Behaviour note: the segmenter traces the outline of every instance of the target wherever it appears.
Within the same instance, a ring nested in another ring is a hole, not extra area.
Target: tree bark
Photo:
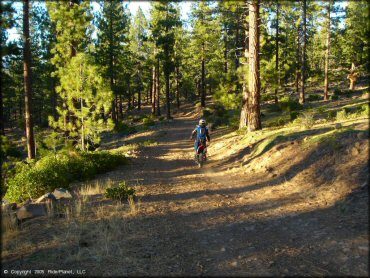
[[[275,58],[276,62],[275,64],[276,78],[275,83],[276,81],[275,88],[275,103],[278,103],[278,98],[277,96],[278,92],[279,78],[280,80],[279,73],[279,39],[278,41],[279,33],[279,4],[278,0],[276,0],[276,26],[275,45]]]
[[[295,75],[295,84],[296,92],[298,95],[299,91],[299,70],[300,64],[299,66],[300,57],[300,53],[299,32],[299,26],[297,26],[297,41],[296,58]]]
[[[330,1],[328,1],[327,14],[327,47],[326,51],[325,68],[325,72],[324,91],[324,100],[328,100],[329,78],[328,76],[329,74],[329,65],[330,47],[330,22],[331,24],[330,10],[331,8]]]
[[[157,59],[156,74],[156,92],[157,108],[157,116],[159,116],[161,115],[160,110],[160,70],[159,65],[160,67],[159,60],[160,59]]]
[[[179,78],[180,80],[179,66],[177,66],[176,69],[176,93],[177,107],[179,110],[180,106],[180,86],[179,82],[180,84]]]
[[[152,85],[151,100],[151,104],[152,106],[151,111],[152,115],[155,115],[156,111],[156,87],[157,89],[156,80],[156,68],[157,67],[153,66],[152,71]]]
[[[33,129],[33,124],[31,104],[32,100],[31,81],[31,70],[30,66],[31,58],[30,44],[29,27],[29,0],[24,0],[23,7],[23,27],[24,57],[24,79],[25,101],[25,107],[26,129],[27,144],[28,156],[29,159],[35,159],[35,145]]]
[[[2,90],[0,90],[0,135],[5,135],[4,122],[4,118],[3,105],[3,101]],[[0,162],[0,166],[1,168],[1,164]],[[2,72],[2,67],[1,70]]]
[[[113,18],[112,11],[112,6],[110,3],[110,9],[109,28],[109,69],[110,83],[110,87],[114,94],[116,93],[114,89],[114,77],[113,66],[114,62],[113,61],[113,29],[112,16]],[[114,122],[118,122],[116,120],[116,108],[115,97],[112,101],[112,110],[111,117]]]
[[[249,95],[247,83],[248,78],[247,74],[243,74],[243,83],[242,90],[243,94],[242,103],[241,114],[240,118],[239,129],[241,129],[245,127],[247,127],[248,119],[248,99]],[[247,19],[248,14],[249,12],[246,7],[245,26],[245,34],[244,51],[245,63],[248,64],[249,62],[249,45],[248,47],[249,41],[248,39],[249,35],[249,25]]]
[[[248,131],[253,131],[258,130],[262,128],[261,124],[260,113],[260,72],[259,49],[260,45],[259,38],[259,0],[253,0],[249,5],[249,21],[250,19],[249,28],[249,69],[249,89],[250,95],[248,98]]]
[[[170,106],[170,74],[168,73],[167,72],[165,77],[166,81],[166,109],[167,107],[166,115],[168,120],[171,119]]]
[[[228,53],[228,37],[227,30],[227,26],[225,23],[224,30],[224,48],[225,46],[224,53],[224,73],[227,74],[228,70],[228,63],[227,59]]]
[[[206,96],[205,85],[205,44],[203,41],[202,46],[202,59],[201,64],[202,62],[201,71],[201,107],[205,107],[205,100]]]
[[[307,39],[306,28],[306,13],[307,5],[306,0],[303,0],[303,38],[302,57],[302,61],[301,80],[301,92],[299,101],[301,104],[305,103],[305,80],[306,74],[305,70],[306,66],[306,43]]]

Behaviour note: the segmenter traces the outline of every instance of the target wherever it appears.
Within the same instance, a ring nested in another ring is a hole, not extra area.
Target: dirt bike
[[[199,167],[200,168],[201,168],[206,160],[206,156],[207,148],[205,140],[200,140],[196,153],[196,161]]]

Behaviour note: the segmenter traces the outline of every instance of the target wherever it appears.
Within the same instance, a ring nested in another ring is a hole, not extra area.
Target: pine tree
[[[148,38],[148,33],[147,35],[149,25],[140,7],[131,25],[129,37],[130,45],[130,52],[132,56],[133,61],[132,76],[135,85],[135,89],[138,93],[137,109],[140,110],[142,101],[142,95],[144,88],[144,71],[146,67],[145,63],[148,58],[148,54],[145,50],[146,45],[145,44]]]
[[[24,46],[23,50],[24,54],[24,79],[25,101],[25,109],[26,131],[28,158],[33,160],[35,157],[35,144],[33,126],[33,119],[31,103],[32,103],[31,73],[31,55],[30,46],[29,23],[29,0],[25,0],[23,4],[23,36]]]
[[[111,107],[111,102],[114,98],[107,81],[101,76],[99,67],[95,63],[94,59],[90,54],[78,53],[70,62],[66,67],[61,70],[60,85],[57,90],[65,92],[65,100],[69,112],[74,121],[68,123],[67,128],[70,135],[74,137],[79,137],[79,141],[81,145],[81,151],[89,150],[89,144],[98,144],[100,141],[99,133],[105,130],[111,130],[114,124],[111,119],[104,121],[100,115],[107,114]],[[56,123],[51,117],[50,122],[55,129],[63,125],[62,120]]]
[[[165,77],[166,95],[166,106],[167,114],[166,112],[167,119],[171,119],[170,106],[170,74],[174,69],[175,65],[173,60],[174,58],[174,52],[175,36],[174,27],[178,26],[180,23],[178,14],[172,3],[168,1],[158,1],[160,2],[155,2],[152,17],[152,35],[155,40],[158,51],[157,57],[162,61],[163,71]],[[159,105],[158,108],[159,111]]]
[[[250,95],[248,99],[248,131],[253,131],[258,130],[262,128],[261,124],[260,113],[260,72],[259,51],[260,47],[259,34],[259,26],[260,20],[259,9],[260,7],[259,0],[253,0],[249,5],[249,71],[249,89]]]
[[[116,97],[112,101],[111,117],[116,123],[118,119],[117,102],[118,89],[120,86],[120,77],[123,67],[128,65],[128,57],[124,57],[128,54],[127,43],[128,45],[128,35],[129,17],[124,5],[121,1],[116,0],[112,1],[100,1],[101,11],[97,20],[98,34],[98,38],[96,46],[96,54],[98,62],[104,70],[104,74],[110,81],[110,87]]]
[[[85,51],[91,42],[91,20],[90,1],[73,0],[68,2],[62,1],[46,2],[51,21],[55,25],[56,33],[56,42],[51,52],[54,55],[51,61],[56,68],[54,75],[58,77],[59,81],[63,76],[63,69],[67,67],[72,58],[76,56],[77,53]],[[63,124],[59,126],[65,133],[64,135],[66,140],[70,136],[68,131],[71,129],[68,126],[69,122],[75,120],[68,109],[67,101],[68,95],[64,91],[57,88],[57,90],[62,101],[62,106],[57,109],[60,116],[63,117]]]

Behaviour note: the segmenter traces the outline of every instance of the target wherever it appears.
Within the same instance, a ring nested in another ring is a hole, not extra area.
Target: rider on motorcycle
[[[198,148],[201,141],[201,140],[203,141],[205,146],[206,146],[206,141],[210,142],[210,137],[208,129],[206,126],[206,121],[203,119],[201,119],[196,127],[192,132],[190,139],[194,139],[193,138],[195,134],[197,135],[195,143],[195,152],[196,150],[195,156],[196,158]],[[206,160],[206,156],[205,154],[205,158]]]

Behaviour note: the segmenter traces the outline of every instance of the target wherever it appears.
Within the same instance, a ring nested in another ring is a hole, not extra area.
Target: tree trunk
[[[120,93],[119,98],[119,106],[120,118],[122,121],[123,117],[123,107],[122,103],[123,99],[122,97],[122,93]]]
[[[300,51],[299,34],[299,26],[297,26],[297,41],[296,58],[295,76],[295,84],[296,92],[298,95],[299,91],[299,70],[300,64],[299,66],[300,56]]]
[[[228,53],[228,40],[227,27],[225,24],[224,29],[224,48],[225,46],[224,53],[224,61],[225,59],[224,66],[224,73],[227,74],[228,70],[228,63],[227,59]]]
[[[279,43],[278,39],[279,33],[279,4],[278,0],[276,0],[276,26],[275,45],[275,58],[276,62],[275,64],[276,78],[275,83],[276,81],[275,88],[275,103],[278,103],[278,99],[277,94],[278,94],[279,76]]]
[[[260,113],[260,77],[259,44],[259,4],[259,0],[253,0],[249,5],[249,18],[250,22],[249,29],[249,70],[249,89],[250,95],[248,99],[248,130],[251,131],[258,130],[262,128],[261,124]]]
[[[202,62],[201,71],[201,107],[205,107],[205,100],[206,96],[205,85],[205,44],[203,41],[202,46],[202,59],[201,64]]]
[[[328,76],[329,74],[329,64],[330,46],[330,25],[331,21],[330,16],[330,10],[331,8],[330,1],[328,2],[327,13],[327,46],[326,53],[325,68],[325,72],[324,91],[324,100],[328,100],[329,78]]]
[[[179,78],[180,80],[179,66],[177,66],[176,69],[176,93],[177,107],[179,110],[180,106],[180,87],[179,82],[180,84]]]
[[[157,89],[156,80],[156,68],[157,67],[153,66],[152,71],[152,85],[151,100],[151,104],[152,106],[151,111],[152,115],[155,115],[156,111],[156,87]]]
[[[3,105],[3,101],[2,90],[0,90],[0,135],[5,135],[4,122],[5,122],[4,119]],[[1,167],[1,162],[0,164],[0,169]],[[1,70],[2,72],[2,67]]]
[[[306,7],[307,9],[306,3],[307,5],[306,0],[303,0],[303,40],[302,57],[302,61],[301,80],[301,92],[299,101],[301,104],[305,103],[305,80],[306,74],[305,70],[306,64],[306,43],[307,39],[306,28]]]
[[[241,114],[240,118],[239,129],[241,129],[248,126],[248,98],[249,94],[247,84],[248,77],[246,73],[243,76],[243,83],[242,90],[243,94],[242,103]],[[245,36],[244,51],[245,63],[249,64],[249,45],[248,47],[249,41],[248,39],[249,35],[249,25],[247,19],[248,14],[246,14],[245,19],[245,25],[246,23],[245,30]],[[246,7],[246,13],[250,13],[249,12]]]
[[[131,79],[129,75],[128,80],[128,110],[132,109],[131,108],[131,88],[130,84],[131,85],[130,83]]]
[[[167,112],[166,110],[167,114],[166,115],[168,120],[171,119],[170,108],[170,73],[166,73],[165,80],[166,78],[166,104]]]
[[[23,31],[24,53],[24,79],[25,101],[25,107],[26,129],[27,146],[28,154],[28,159],[35,159],[35,143],[34,139],[33,126],[31,104],[32,100],[31,81],[31,70],[30,66],[31,58],[30,46],[29,25],[29,0],[24,0],[23,9]]]
[[[112,9],[112,5],[110,3],[110,9],[109,28],[109,68],[110,84],[110,88],[113,92],[114,94],[116,93],[114,89],[114,83],[113,60],[113,34],[112,17],[113,17],[112,13],[113,13]],[[116,108],[115,97],[112,101],[112,111],[111,116],[112,120],[116,123]]]
[[[160,76],[159,59],[157,59],[156,76],[156,92],[157,108],[157,116],[159,116],[161,115],[160,110]]]
[[[239,66],[239,48],[238,50],[239,44],[239,25],[240,19],[238,14],[237,25],[236,23],[235,40],[235,55],[234,66],[235,72],[236,72]]]

